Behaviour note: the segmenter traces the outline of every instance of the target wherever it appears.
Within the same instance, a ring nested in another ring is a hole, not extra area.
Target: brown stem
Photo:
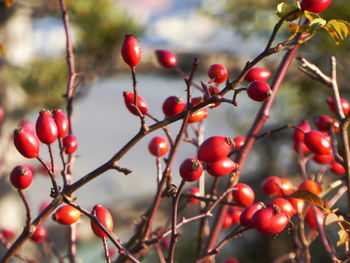
[[[36,159],[41,163],[48,173],[50,177],[54,191],[54,197],[58,196],[60,192],[58,187],[57,182],[56,182],[54,173],[52,171],[40,157],[41,156],[36,157]]]
[[[180,185],[173,200],[173,209],[172,214],[173,212],[172,219],[172,228],[171,241],[169,249],[168,257],[167,262],[169,263],[173,263],[174,261],[175,250],[177,241],[180,235],[177,232],[177,217],[178,203],[183,189],[186,182],[187,181],[182,180]]]
[[[107,263],[111,263],[111,261],[108,248],[107,239],[108,238],[104,237],[102,239],[103,243],[104,251],[105,258]]]
[[[18,189],[18,193],[20,196],[25,206],[26,214],[26,224],[25,229],[26,227],[29,231],[31,224],[31,211],[25,195],[22,189]]]

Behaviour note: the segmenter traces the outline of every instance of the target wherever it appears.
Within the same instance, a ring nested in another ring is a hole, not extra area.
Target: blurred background
[[[251,60],[263,50],[274,24],[278,21],[274,11],[277,1],[259,0],[146,0],[67,0],[77,72],[84,72],[84,77],[74,103],[74,133],[79,141],[74,167],[73,178],[79,178],[105,162],[128,141],[139,130],[139,119],[129,113],[124,104],[122,91],[133,89],[129,69],[122,59],[120,49],[125,34],[132,33],[137,37],[142,49],[142,59],[136,70],[140,94],[148,103],[150,113],[159,119],[164,117],[160,106],[168,96],[175,95],[185,97],[185,83],[175,71],[163,69],[155,60],[154,49],[169,49],[177,55],[179,65],[186,73],[190,72],[194,56],[200,58],[200,65],[195,77],[195,82],[208,81],[207,70],[211,64],[220,63],[228,68],[230,79],[234,79],[243,67],[246,61]],[[3,53],[0,57],[0,105],[4,112],[0,133],[0,229],[9,228],[17,234],[21,232],[25,218],[23,206],[14,188],[9,183],[8,174],[16,164],[27,164],[37,168],[32,186],[26,192],[34,216],[38,213],[40,205],[49,198],[50,180],[39,168],[39,163],[23,158],[16,152],[11,140],[12,132],[24,120],[35,122],[41,108],[65,110],[65,94],[67,79],[67,70],[65,48],[66,41],[58,1],[17,1],[10,7],[6,7],[5,1],[0,1],[0,49]],[[112,210],[116,223],[116,233],[124,242],[131,235],[134,224],[149,205],[156,187],[156,172],[155,159],[148,153],[147,144],[156,135],[163,135],[160,130],[146,137],[121,160],[120,165],[134,171],[128,177],[113,171],[104,174],[76,192],[79,204],[88,209],[99,203]],[[290,123],[295,124],[304,119],[310,120],[318,114],[332,114],[324,101],[331,95],[331,90],[309,79],[298,70],[298,62],[294,61],[280,91],[269,119],[264,130]],[[250,184],[254,188],[258,200],[264,200],[258,186],[265,177],[273,175],[291,178],[296,186],[300,181],[299,172],[292,146],[291,131],[286,131],[257,142],[242,172],[242,182]],[[269,262],[293,248],[287,232],[280,234],[276,239],[250,232],[228,244],[218,258],[218,262],[227,256],[235,256],[242,262]],[[238,107],[223,105],[217,109],[209,111],[204,133],[206,138],[214,135],[231,136],[245,136],[260,105],[241,93],[238,99]],[[349,40],[336,46],[326,32],[322,32],[300,48],[299,53],[317,65],[326,73],[330,73],[329,59],[333,54],[338,60],[338,78],[342,97],[349,98],[349,77],[347,73],[350,65]],[[103,249],[99,241],[94,238],[86,218],[79,222],[79,238],[78,257],[85,262],[102,262]],[[345,0],[336,0],[321,16],[327,19],[349,19],[350,7]],[[63,227],[49,220],[44,225],[48,227],[50,239],[55,241],[58,250],[65,254],[65,243]],[[183,243],[179,245],[178,262],[192,262],[194,251],[190,236],[183,235]],[[174,165],[174,183],[178,185],[177,167],[184,158],[193,157],[196,151],[193,145],[182,143]],[[258,65],[275,73],[283,53],[268,57]],[[44,263],[43,249],[29,242],[22,251],[34,251]],[[162,212],[158,219],[159,223],[164,222],[169,211],[165,203]],[[276,41],[280,41],[288,37],[287,27],[283,27]],[[157,262],[152,250],[144,262]],[[174,137],[180,125],[172,124],[169,128]],[[42,145],[40,155],[48,161],[47,149]],[[56,162],[60,167],[58,151],[55,147]],[[321,168],[315,165],[308,168],[316,172]],[[195,208],[190,208],[185,212],[191,214]],[[329,173],[330,181],[335,177]]]

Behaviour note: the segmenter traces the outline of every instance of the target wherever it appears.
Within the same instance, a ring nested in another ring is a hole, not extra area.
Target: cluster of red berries
[[[331,138],[329,135],[330,132],[338,132],[340,129],[340,124],[338,120],[324,114],[318,115],[315,119],[315,125],[318,130],[312,130],[309,122],[306,120],[301,121],[298,125],[299,130],[295,129],[293,134],[294,146],[294,150],[298,153],[306,153],[310,152],[314,154],[313,159],[316,163],[324,165],[328,165],[332,172],[336,174],[341,175],[345,173],[345,169],[342,164],[339,163],[335,160],[331,145]],[[350,105],[348,101],[343,98],[341,98],[342,109],[345,115],[349,113],[350,109]],[[328,98],[327,102],[331,109],[335,114],[337,113],[334,98]]]
[[[78,145],[76,137],[72,135],[68,135],[69,127],[68,121],[67,117],[63,114],[61,110],[56,110],[52,113],[47,110],[41,110],[38,118],[36,121],[36,134],[31,129],[27,129],[27,126],[23,126],[19,128],[14,131],[14,144],[19,153],[21,153],[24,157],[29,158],[34,158],[38,157],[40,144],[39,141],[45,144],[49,145],[55,142],[58,138],[62,139],[63,149],[66,154],[70,154],[76,151]]]
[[[251,68],[247,73],[245,77],[245,80],[249,83],[247,87],[247,94],[252,100],[261,102],[266,100],[272,95],[272,91],[266,81],[270,78],[271,74],[268,70],[262,68],[254,67],[256,68]]]
[[[236,224],[248,227],[250,226],[254,228],[259,232],[263,234],[276,234],[284,230],[294,215],[297,214],[302,215],[305,207],[304,201],[300,199],[288,196],[292,194],[295,190],[292,184],[288,179],[272,176],[267,178],[262,182],[261,187],[262,192],[267,196],[273,198],[266,207],[261,201],[254,203],[255,195],[253,190],[247,185],[239,182],[232,193],[233,199],[237,205],[231,206],[227,213],[223,223],[223,227],[227,228],[234,224]],[[316,207],[308,206],[304,220],[312,229],[317,229],[317,220],[321,226],[324,221],[324,215],[322,211]],[[302,183],[298,186],[297,190],[305,190],[317,195],[322,191],[321,185],[313,181],[309,180]],[[316,222],[314,210],[316,212]]]

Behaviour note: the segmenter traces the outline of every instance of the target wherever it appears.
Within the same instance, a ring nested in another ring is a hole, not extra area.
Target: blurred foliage
[[[138,35],[142,31],[141,27],[128,17],[127,12],[122,8],[113,0],[71,0],[65,1],[69,16],[70,27],[73,38],[73,47],[75,56],[76,72],[84,72],[84,78],[87,79],[91,78],[95,75],[103,76],[115,72],[117,63],[120,57],[120,47],[126,33],[132,33]],[[62,96],[66,90],[68,71],[64,52],[61,58],[41,57],[36,58],[30,64],[19,67],[6,66],[9,75],[11,75],[26,92],[29,100],[25,107],[43,107],[54,108],[64,103]],[[10,8],[6,8],[5,4],[0,1],[0,25],[6,25],[6,23],[16,11],[16,8],[31,8],[33,19],[40,19],[46,17],[57,17],[59,23],[61,23],[61,12],[58,0],[54,2],[41,0],[43,1],[33,2],[27,6],[19,2]]]

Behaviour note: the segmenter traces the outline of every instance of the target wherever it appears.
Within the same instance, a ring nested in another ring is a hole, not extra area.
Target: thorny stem
[[[110,255],[109,254],[107,241],[106,237],[103,237],[102,240],[104,249],[104,253],[105,257],[107,263],[111,263]]]
[[[171,241],[169,249],[168,258],[167,262],[172,263],[174,262],[174,258],[176,245],[178,239],[180,235],[177,232],[177,226],[176,228],[177,222],[177,216],[178,204],[180,197],[180,196],[185,185],[186,181],[182,180],[174,198],[173,199],[173,209],[172,214],[173,212],[172,219],[172,228]]]
[[[68,12],[65,6],[64,0],[59,0],[65,32],[66,38],[66,56],[69,75],[67,84],[66,97],[66,104],[67,116],[69,123],[69,134],[73,134],[73,106],[74,96],[78,87],[81,85],[79,83],[75,85],[75,81],[76,77],[82,75],[82,73],[76,73],[75,69],[75,65],[73,49],[71,37],[70,32],[70,28]],[[75,223],[74,225],[70,226],[69,233],[69,247],[68,256],[71,263],[76,263],[76,249],[77,231],[77,227]],[[73,155],[68,155],[68,162],[63,162],[64,168],[63,173],[63,180],[64,184],[63,188],[65,188],[67,184],[72,184],[72,178],[71,174],[73,162],[74,160]],[[69,193],[70,196],[73,193]]]

